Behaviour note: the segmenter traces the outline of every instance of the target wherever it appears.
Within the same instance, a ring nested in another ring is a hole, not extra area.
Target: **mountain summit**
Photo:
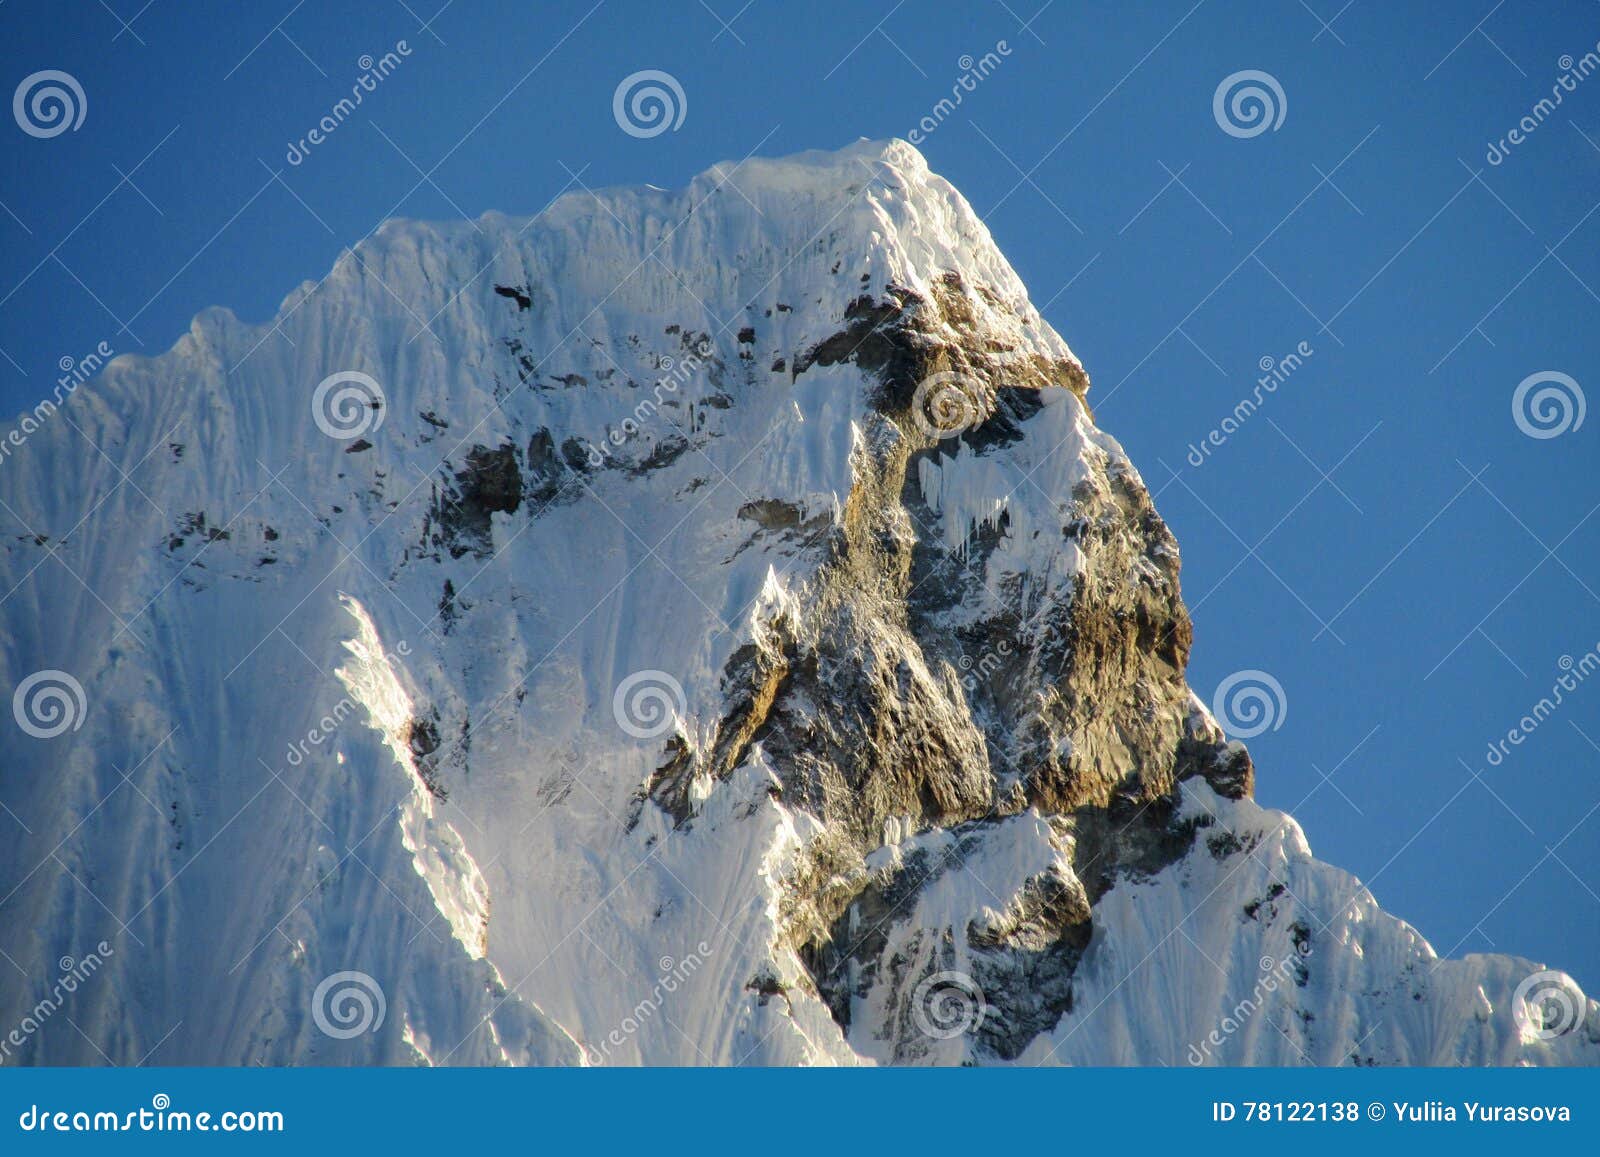
[[[5,675],[18,723],[0,763],[0,949],[29,979],[0,987],[0,1023],[34,1022],[5,1063],[844,1064],[1543,1064],[1600,1062],[1600,1011],[1563,975],[1506,955],[1444,960],[1348,874],[1314,860],[1295,821],[1252,802],[1253,767],[1184,682],[1192,630],[1179,593],[1179,551],[1132,462],[1086,410],[1089,381],[961,195],[903,141],[714,166],[684,188],[569,193],[536,217],[384,225],[259,326],[210,309],[161,357],[118,357],[0,464]]]

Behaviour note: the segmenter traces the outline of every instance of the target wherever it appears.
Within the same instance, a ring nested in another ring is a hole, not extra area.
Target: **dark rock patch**
[[[528,311],[531,307],[531,297],[526,286],[509,286],[495,285],[494,290],[497,295],[515,300],[520,311]]]

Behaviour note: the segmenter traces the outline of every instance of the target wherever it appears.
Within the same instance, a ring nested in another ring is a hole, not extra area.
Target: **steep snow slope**
[[[259,327],[212,309],[163,357],[119,358],[0,466],[6,687],[49,669],[82,684],[71,727],[48,739],[17,731],[0,760],[0,945],[7,957],[0,1026],[23,1023],[69,957],[104,962],[5,1057],[6,1062],[441,1063],[1595,1063],[1598,1017],[1564,1034],[1537,1031],[1515,989],[1536,966],[1501,956],[1444,962],[1346,875],[1313,860],[1293,822],[1250,803],[1251,766],[1184,686],[1190,627],[1177,590],[1178,552],[1132,464],[1083,407],[1087,379],[961,196],[903,142],[861,143],[841,151],[717,166],[682,189],[569,194],[536,218],[388,224]]]

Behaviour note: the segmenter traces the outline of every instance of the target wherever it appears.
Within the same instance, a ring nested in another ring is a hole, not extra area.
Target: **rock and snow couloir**
[[[0,763],[0,947],[22,974],[0,988],[0,1027],[38,1021],[5,1063],[670,1063],[1550,1064],[1600,1062],[1600,1009],[1560,1036],[1545,1032],[1516,990],[1539,966],[1503,955],[1445,961],[1347,874],[1314,860],[1294,820],[1251,802],[1252,767],[1183,682],[1191,629],[1178,592],[1178,550],[1131,462],[1084,408],[1088,381],[963,198],[905,142],[714,166],[684,189],[567,194],[533,219],[388,223],[258,326],[210,309],[166,355],[118,358],[0,466],[6,687],[44,669],[70,675],[84,691],[61,735],[14,734]],[[95,954],[99,967],[49,1010],[36,1007],[63,966]]]

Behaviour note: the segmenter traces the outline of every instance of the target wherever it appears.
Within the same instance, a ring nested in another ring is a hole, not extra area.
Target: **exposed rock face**
[[[525,486],[537,495],[548,494],[551,483],[548,447],[540,445],[537,434],[530,442],[530,453],[541,451],[539,462],[531,463],[525,484],[522,459],[517,447],[507,443],[493,449],[476,444],[467,452],[465,466],[437,488],[426,534],[431,546],[445,548],[454,559],[469,552],[486,559],[493,551],[491,516],[495,513],[514,514],[520,507]]]
[[[214,310],[161,359],[119,359],[74,401],[78,426],[141,475],[129,499],[111,462],[53,471],[79,448],[64,425],[39,431],[0,477],[8,512],[0,566],[17,615],[0,656],[13,684],[41,666],[75,671],[91,707],[80,731],[20,749],[3,786],[31,830],[0,851],[0,949],[36,972],[107,937],[114,964],[73,1013],[83,1033],[40,1036],[27,1059],[189,1062],[674,1063],[1566,1063],[1597,1060],[1595,1005],[1560,1035],[1530,1032],[1519,987],[1537,966],[1506,956],[1444,962],[1352,879],[1313,859],[1293,821],[1252,803],[1253,766],[1185,685],[1192,630],[1180,596],[1178,550],[1131,461],[1089,415],[1083,366],[1041,316],[970,206],[904,142],[714,168],[677,194],[645,189],[562,198],[534,222],[490,215],[472,227],[391,223],[262,328]],[[388,1019],[359,1038],[329,1038],[311,1010],[322,979],[356,969],[385,992]],[[307,411],[316,382],[355,367],[383,387],[357,437],[331,437]],[[54,550],[117,606],[29,578]],[[163,453],[170,431],[187,423],[194,454]],[[0,1021],[32,1004],[0,989]],[[29,869],[58,857],[72,875]]]
[[[759,743],[785,803],[816,816],[823,830],[786,883],[784,931],[838,1022],[849,1029],[851,1001],[886,983],[910,992],[922,978],[890,937],[926,885],[1007,819],[1030,809],[1051,819],[1052,838],[1064,858],[1038,874],[991,921],[918,934],[911,954],[933,966],[953,957],[940,938],[963,937],[974,954],[974,980],[1001,1001],[977,1038],[978,1047],[1010,1060],[1071,1007],[1071,973],[1092,935],[1091,903],[1123,870],[1155,871],[1188,852],[1193,833],[1170,831],[1176,784],[1195,775],[1234,799],[1251,791],[1250,757],[1195,708],[1183,676],[1193,633],[1179,593],[1177,546],[1136,473],[1108,456],[1058,504],[1055,524],[1036,529],[1043,552],[1077,552],[1071,583],[1044,598],[1027,572],[990,584],[985,565],[1010,528],[1005,516],[951,543],[941,534],[918,473],[947,455],[998,456],[1027,436],[1043,390],[1066,390],[1082,402],[1089,380],[1074,359],[1021,358],[980,321],[973,304],[1006,310],[995,291],[948,271],[927,298],[897,286],[878,302],[859,297],[845,310],[846,327],[795,357],[796,377],[816,365],[855,364],[873,380],[871,423],[856,454],[856,482],[838,520],[802,529],[798,508],[770,499],[745,504],[739,516],[798,538],[821,559],[803,607],[768,622],[756,642],[737,651],[722,674],[728,708],[703,751],[680,733],[647,793],[680,824],[693,822],[694,796],[731,774]],[[920,850],[889,872],[864,870],[867,857],[897,823],[909,832],[946,831],[954,838],[937,852]],[[958,422],[940,425],[918,385],[944,379],[958,392]]]

